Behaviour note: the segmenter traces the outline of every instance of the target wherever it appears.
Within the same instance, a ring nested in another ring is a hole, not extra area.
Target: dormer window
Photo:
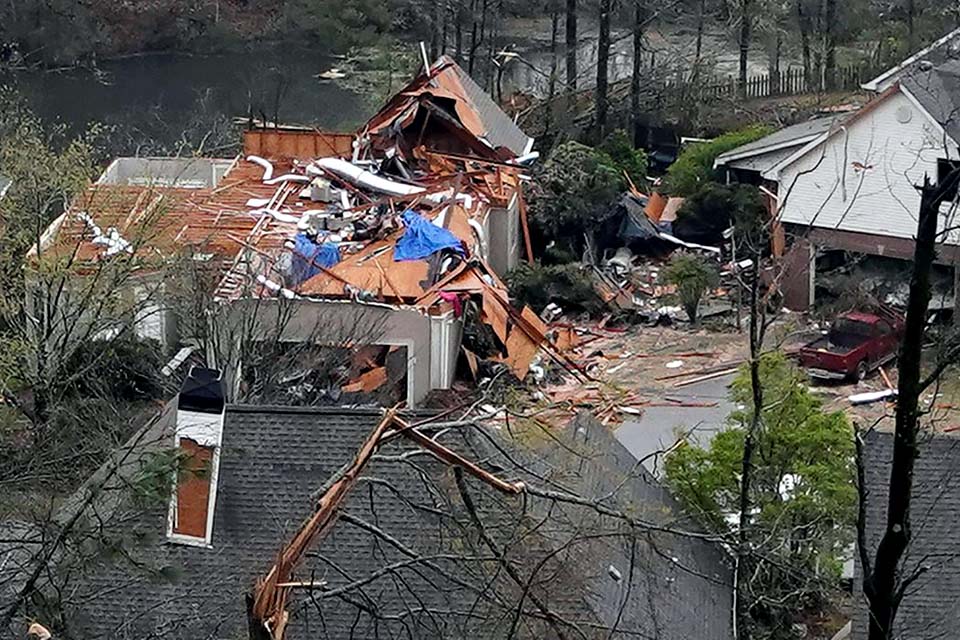
[[[178,469],[169,507],[167,535],[170,542],[200,546],[210,546],[212,538],[225,403],[221,371],[193,366],[185,380],[178,399],[175,445],[179,455]]]

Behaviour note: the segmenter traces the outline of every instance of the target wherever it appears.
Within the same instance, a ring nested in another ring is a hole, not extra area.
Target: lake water
[[[327,129],[350,128],[364,121],[372,106],[357,95],[333,83],[319,80],[315,75],[328,69],[333,64],[330,59],[310,52],[282,47],[219,55],[156,54],[102,62],[99,73],[80,69],[61,72],[30,72],[0,78],[16,85],[35,111],[47,124],[63,124],[72,132],[81,132],[92,122],[117,127],[116,153],[134,153],[136,145],[154,139],[164,145],[174,145],[184,130],[194,124],[201,126],[217,117],[253,116],[314,125]]]

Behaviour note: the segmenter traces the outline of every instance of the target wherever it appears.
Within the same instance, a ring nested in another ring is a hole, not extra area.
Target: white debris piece
[[[76,214],[78,218],[87,224],[93,235],[92,243],[107,247],[103,255],[108,257],[124,251],[133,254],[133,247],[127,240],[123,238],[117,229],[113,227],[108,228],[106,235],[86,212],[81,211]]]
[[[683,366],[683,361],[681,360],[673,360],[675,361],[668,362],[665,366],[669,369],[675,369],[679,368]]]

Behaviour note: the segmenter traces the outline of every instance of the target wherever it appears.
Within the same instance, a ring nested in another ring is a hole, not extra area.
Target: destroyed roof
[[[934,120],[943,127],[946,134],[956,142],[960,141],[960,60],[952,59],[928,71],[917,68],[912,69],[902,76],[901,86],[913,96]]]
[[[802,145],[812,141],[846,117],[845,115],[839,115],[821,116],[780,129],[764,137],[731,150],[719,155],[714,162],[715,168],[724,166],[753,157],[782,152],[786,153]],[[752,164],[750,168],[762,172],[772,167],[781,157],[779,153],[777,156]]]
[[[940,65],[952,59],[960,57],[960,29],[955,29],[936,41],[869,81],[861,85],[863,89],[876,92],[882,92],[891,86],[904,75],[914,71],[924,64]]]
[[[583,415],[553,440],[523,437],[479,427],[448,429],[436,439],[499,477],[556,492],[578,495],[665,529],[660,531],[634,530],[589,508],[533,495],[506,495],[470,475],[463,479],[473,506],[493,544],[505,549],[512,568],[529,589],[521,589],[492,557],[467,509],[453,469],[401,438],[391,440],[367,466],[328,536],[311,553],[295,579],[325,584],[310,592],[299,590],[288,604],[287,638],[408,637],[463,638],[555,638],[538,605],[557,613],[570,634],[588,638],[656,637],[662,640],[730,640],[731,572],[720,546],[692,535],[674,535],[666,527],[691,527],[664,489],[642,470],[606,429]],[[133,542],[128,554],[104,555],[70,596],[77,609],[67,612],[74,632],[83,637],[233,638],[246,635],[245,595],[268,570],[281,546],[311,512],[319,489],[348,461],[382,418],[379,411],[228,406],[226,413],[211,548],[165,544],[166,508],[160,508],[124,523],[125,538]],[[523,612],[513,635],[510,630],[517,608]]]
[[[916,461],[911,511],[912,537],[902,566],[905,575],[911,574],[918,566],[925,565],[927,569],[908,589],[898,613],[894,633],[897,638],[952,638],[960,624],[960,609],[948,605],[960,598],[960,558],[957,554],[956,525],[960,512],[960,439],[950,435],[921,433],[919,446],[920,454]],[[874,431],[865,436],[864,461],[865,484],[868,494],[866,505],[866,540],[872,554],[884,532],[894,437],[893,433]],[[868,607],[859,589],[862,582],[862,569],[857,561],[854,585],[858,586],[852,639],[867,639]]]
[[[407,118],[414,118],[411,110],[423,96],[453,100],[453,112],[462,126],[493,149],[506,148],[515,157],[530,153],[534,140],[526,135],[519,127],[469,75],[449,57],[443,56],[432,65],[427,73],[422,72],[371,118],[361,131],[378,131],[384,128],[398,126]]]

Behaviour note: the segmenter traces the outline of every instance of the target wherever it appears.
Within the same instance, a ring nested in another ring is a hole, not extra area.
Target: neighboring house
[[[669,495],[601,425],[585,414],[551,438],[471,424],[450,428],[422,426],[420,432],[481,468],[477,474],[454,468],[407,437],[389,434],[338,508],[340,517],[311,545],[295,575],[289,600],[286,638],[555,638],[560,627],[565,637],[732,640],[732,569],[726,550],[700,533]],[[148,507],[122,497],[121,487],[142,487],[156,470],[145,451],[127,461],[101,493],[89,523],[104,541],[123,540],[122,553],[99,554],[91,541],[84,549],[95,556],[82,575],[57,572],[54,577],[72,576],[62,588],[69,637],[231,639],[248,636],[245,597],[268,572],[284,546],[315,509],[317,499],[339,476],[383,418],[382,410],[225,405],[214,372],[193,369],[180,395],[135,439],[154,452],[177,447],[185,457],[169,505]],[[519,488],[519,493],[503,492],[485,474]],[[628,513],[637,525],[601,513]]]
[[[925,433],[920,436],[919,453],[913,475],[914,481],[911,509],[912,537],[902,564],[902,576],[908,576],[922,566],[924,571],[909,587],[898,610],[893,637],[912,640],[955,638],[960,627],[960,609],[948,605],[960,596],[960,557],[957,552],[956,527],[960,512],[960,439],[951,435]],[[884,533],[894,437],[893,433],[876,431],[866,435],[863,461],[867,494],[866,505],[866,538],[871,557]],[[858,595],[852,634],[853,640],[866,640],[868,633],[868,605],[862,593],[862,569],[858,560],[854,585]]]
[[[520,156],[529,153],[533,143],[453,61],[443,57],[394,96],[367,124],[351,135],[278,128],[252,130],[244,133],[244,157],[230,159],[120,158],[48,228],[28,259],[35,262],[49,256],[70,263],[74,273],[103,275],[98,266],[132,255],[142,262],[114,295],[128,299],[129,317],[121,319],[143,338],[155,339],[170,353],[182,340],[163,267],[177,260],[192,260],[215,285],[203,293],[236,310],[237,324],[250,312],[272,327],[283,306],[285,343],[327,340],[335,344],[363,342],[364,336],[349,334],[361,314],[377,325],[375,344],[402,352],[406,363],[404,399],[413,407],[433,389],[449,389],[460,349],[462,303],[470,297],[507,300],[501,276],[518,264],[525,234]],[[423,234],[438,226],[444,230],[443,244],[415,243],[413,257],[393,254],[411,222],[424,221]],[[231,393],[241,384],[240,363],[225,362],[223,356],[206,353],[209,363],[226,369]],[[340,335],[315,336],[318,324],[343,328]],[[515,369],[522,378],[534,355],[529,353]],[[107,326],[90,333],[96,337],[115,333]],[[506,347],[509,336],[504,322],[500,335]]]
[[[960,60],[951,59],[936,67],[911,66],[866,106],[850,114],[812,120],[785,129],[718,157],[716,166],[726,170],[728,179],[760,185],[793,245],[787,255],[787,277],[782,286],[788,307],[801,310],[813,305],[818,256],[833,250],[907,260],[912,258],[921,195],[916,187],[926,177],[939,182],[960,165],[957,146],[960,135]],[[943,237],[937,260],[943,266],[953,265],[959,257],[956,232]],[[942,208],[941,228],[954,227],[949,203]]]
[[[885,91],[905,76],[927,67],[937,66],[950,60],[960,58],[960,29],[955,29],[936,41],[861,86],[865,90],[879,93]]]

